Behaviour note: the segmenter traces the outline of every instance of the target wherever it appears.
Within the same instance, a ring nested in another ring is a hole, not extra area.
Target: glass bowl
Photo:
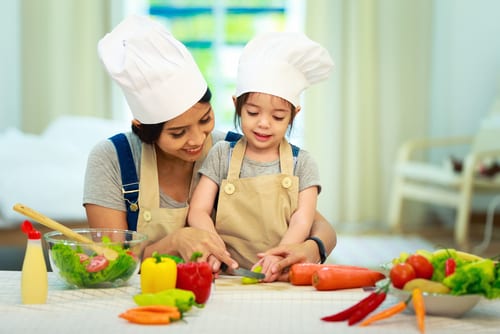
[[[51,267],[58,277],[71,287],[78,288],[108,288],[124,286],[133,275],[138,273],[147,237],[145,234],[129,230],[105,229],[74,229],[73,231],[95,242],[94,244],[84,243],[73,240],[58,231],[52,231],[44,234],[44,243],[47,248]],[[116,260],[97,253],[95,245],[115,250],[117,255]]]

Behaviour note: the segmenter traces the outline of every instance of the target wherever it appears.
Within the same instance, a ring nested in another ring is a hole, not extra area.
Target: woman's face
[[[159,149],[167,155],[186,161],[192,162],[197,160],[201,155],[205,141],[214,128],[214,114],[210,103],[198,103],[179,116],[166,122],[156,144]]]

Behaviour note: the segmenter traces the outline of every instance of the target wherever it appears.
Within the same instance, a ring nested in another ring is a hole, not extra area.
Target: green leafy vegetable
[[[68,283],[81,287],[97,287],[105,283],[111,283],[119,281],[126,281],[134,273],[138,263],[138,259],[129,251],[119,246],[107,246],[116,250],[119,255],[117,259],[110,261],[108,265],[102,270],[95,272],[88,272],[86,268],[91,258],[81,261],[79,255],[86,252],[79,246],[74,249],[71,246],[63,244],[57,244],[52,247],[51,252],[54,264],[57,266],[60,276],[64,278]]]
[[[491,259],[484,259],[482,260],[468,263],[461,265],[457,265],[455,272],[449,276],[443,279],[443,283],[451,289],[450,293],[455,295],[470,294],[483,294],[486,298],[491,299],[500,297],[500,270]]]

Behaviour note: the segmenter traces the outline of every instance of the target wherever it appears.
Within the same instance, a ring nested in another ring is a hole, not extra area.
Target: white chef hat
[[[183,44],[177,40],[159,23],[147,17],[134,15],[125,19],[99,41],[98,46],[99,57],[110,75],[121,87],[134,117],[144,124],[155,124],[170,120],[181,114],[197,103],[207,91],[207,84],[192,56]]]
[[[236,93],[236,97],[249,92],[258,92],[270,94],[286,99],[296,107],[300,104],[300,94],[310,85],[328,78],[334,64],[327,50],[301,33],[285,32],[271,32],[255,37],[245,46],[239,60]]]

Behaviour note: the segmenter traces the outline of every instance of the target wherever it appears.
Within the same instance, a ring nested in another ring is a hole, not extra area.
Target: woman
[[[150,240],[143,255],[148,256],[154,251],[178,255],[187,260],[195,250],[203,253],[201,260],[206,261],[209,256],[215,256],[213,271],[219,272],[219,260],[235,269],[238,265],[230,256],[216,234],[185,226],[189,198],[199,178],[197,171],[213,143],[224,139],[224,134],[214,130],[214,114],[210,104],[211,94],[203,77],[187,49],[167,32],[163,26],[145,17],[132,16],[126,19],[98,43],[99,56],[109,74],[121,87],[133,114],[132,133],[125,134],[125,146],[130,148],[133,165],[138,175],[138,189],[133,187],[137,182],[122,182],[121,172],[129,172],[134,169],[129,167],[121,168],[114,143],[108,139],[97,144],[89,156],[86,173],[83,202],[90,227],[134,228],[147,234]],[[274,254],[285,258],[274,267],[276,274],[295,262],[317,262],[332,250],[336,242],[335,230],[318,213],[310,235],[318,238],[306,242],[270,250]],[[138,200],[126,198],[131,194],[138,194]],[[325,245],[322,252],[321,239]]]

